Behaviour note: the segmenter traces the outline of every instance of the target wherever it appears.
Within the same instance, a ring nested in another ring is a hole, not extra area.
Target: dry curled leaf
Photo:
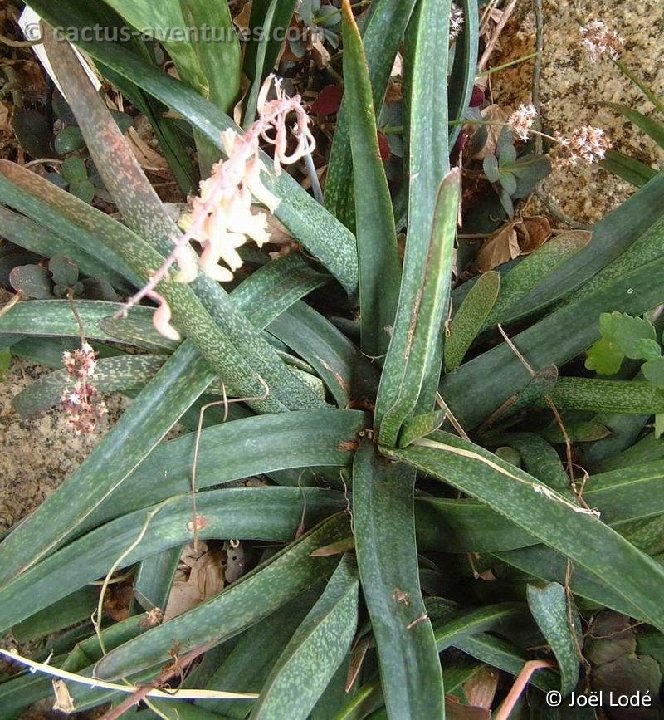
[[[67,715],[76,712],[76,708],[73,700],[65,682],[61,679],[55,679],[51,681],[55,696],[55,701],[53,707],[54,710],[59,711]]]
[[[478,271],[485,272],[490,270],[510,260],[518,257],[521,253],[514,222],[509,222],[484,242],[475,259],[475,264]]]
[[[507,223],[483,243],[475,259],[476,269],[481,272],[486,272],[520,256],[532,253],[551,237],[552,231],[548,219],[544,217],[528,217],[516,219]]]
[[[218,549],[209,549],[206,543],[199,542],[197,552],[190,544],[185,548],[181,557],[164,613],[163,620],[165,622],[195,607],[204,601],[220,592],[224,588],[225,553]]]

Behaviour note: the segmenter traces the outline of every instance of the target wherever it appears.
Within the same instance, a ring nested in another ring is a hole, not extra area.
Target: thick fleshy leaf
[[[311,466],[345,467],[351,463],[358,435],[366,423],[363,412],[324,409],[272,415],[256,416],[210,427],[201,432],[196,470],[196,484],[199,489],[288,468],[305,468]],[[135,471],[121,492],[111,494],[83,524],[81,528],[90,528],[115,517],[189,491],[196,436],[195,432],[166,443],[156,449]]]
[[[312,558],[311,551],[347,536],[349,531],[347,515],[341,514],[332,517],[230,586],[219,595],[194,609],[145,633],[136,641],[131,641],[112,651],[96,664],[97,677],[111,678],[124,677],[139,669],[158,665],[167,661],[174,642],[179,644],[180,652],[184,653],[207,643],[219,643],[262,619],[320,579],[332,573],[338,558]]]
[[[275,665],[250,716],[254,720],[280,720],[285,717],[303,720],[307,718],[350,648],[357,627],[358,617],[359,582],[357,571],[349,557],[345,556],[339,564],[319,599],[297,629]]]
[[[436,357],[440,358],[440,333],[449,301],[452,267],[452,251],[456,228],[460,189],[460,173],[454,169],[442,182],[438,191],[436,207],[430,236],[425,243],[417,234],[417,223],[409,231],[397,318],[385,363],[376,404],[376,421],[380,442],[387,445],[395,445],[402,425],[416,409],[423,390],[427,385],[428,375],[435,372]],[[414,203],[425,190],[417,185],[413,192]],[[427,402],[431,410],[433,395]]]
[[[360,35],[348,0],[344,0],[343,9],[344,65],[345,91],[352,161],[354,185],[361,192],[355,192],[355,220],[359,265],[360,311],[361,346],[364,353],[376,357],[385,355],[396,313],[401,272],[391,198],[378,146],[375,111],[366,56]]]
[[[275,214],[306,249],[319,259],[352,295],[357,289],[358,275],[355,239],[349,231],[299,186],[288,173],[282,173],[277,179],[263,174],[265,186],[280,198],[281,202]],[[210,141],[221,147],[220,133],[228,129],[240,130],[233,121],[212,104],[197,93],[155,67],[138,55],[117,44],[109,43],[79,42],[78,46],[99,62],[152,95],[183,116]],[[46,17],[55,17],[54,8],[42,7]]]
[[[0,627],[5,629],[21,621],[88,583],[104,575],[125,549],[130,548],[138,536],[142,541],[123,559],[122,568],[157,553],[192,542],[192,512],[191,495],[172,498],[163,504],[130,513],[96,529],[56,552],[0,591],[1,604]],[[200,538],[287,541],[296,534],[306,504],[309,525],[344,508],[343,495],[314,489],[299,491],[294,488],[242,488],[219,490],[199,494],[197,506],[197,514]]]
[[[410,463],[424,471],[483,501],[552,548],[564,554],[578,566],[599,579],[638,608],[638,618],[664,629],[664,616],[657,589],[664,580],[664,569],[599,520],[593,513],[576,505],[527,474],[479,447],[451,435],[436,432],[435,439],[422,440],[406,449],[385,451],[389,457]]]
[[[389,463],[375,454],[373,443],[364,440],[356,455],[353,477],[353,508],[355,543],[364,597],[368,608],[376,641],[382,685],[386,706],[392,717],[444,717],[442,677],[432,630],[422,599],[418,573],[413,508],[414,472],[404,466]]]
[[[55,548],[76,530],[113,491],[118,488],[172,427],[187,408],[206,388],[213,378],[207,364],[189,343],[185,342],[166,363],[152,381],[148,384],[125,414],[122,421],[113,427],[74,474],[30,516],[19,525],[0,545],[0,553],[3,559],[0,569],[0,583],[4,584],[24,572]]]
[[[655,414],[664,412],[664,390],[648,382],[635,380],[630,381],[589,379],[585,378],[559,378],[551,393],[551,398],[558,408],[610,413],[644,415]]]
[[[561,676],[561,692],[564,698],[576,687],[579,677],[581,629],[578,614],[575,608],[568,608],[569,600],[562,585],[554,582],[540,588],[534,585],[528,585],[526,594],[531,613],[555,655]],[[570,619],[573,624],[570,628]]]
[[[500,275],[496,272],[487,272],[480,276],[464,299],[462,303],[455,313],[449,327],[449,335],[446,336],[444,349],[445,369],[447,373],[452,372],[458,368],[470,347],[482,328],[497,299],[500,288]]]
[[[378,115],[381,109],[396,55],[415,4],[415,0],[382,0],[378,3],[372,3],[362,25],[362,39],[365,51],[372,93],[373,106]],[[338,115],[325,185],[325,203],[330,212],[352,230],[355,226],[355,208],[353,174],[348,117],[348,109],[343,102]]]

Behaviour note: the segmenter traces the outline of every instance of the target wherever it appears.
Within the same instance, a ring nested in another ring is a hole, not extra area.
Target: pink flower
[[[624,39],[613,30],[608,29],[603,21],[597,20],[593,20],[586,26],[581,27],[580,31],[582,38],[582,44],[589,54],[591,62],[597,62],[603,55],[608,55],[611,59],[616,60],[620,57],[624,44]]]
[[[519,138],[523,140],[528,140],[530,131],[534,123],[537,116],[537,112],[533,104],[521,104],[517,110],[512,113],[508,119],[507,123]]]
[[[283,91],[280,81],[270,75],[263,85],[257,101],[258,118],[243,135],[231,129],[222,132],[221,143],[227,158],[213,166],[211,176],[200,183],[198,196],[191,201],[191,210],[182,216],[179,223],[184,234],[175,241],[172,253],[144,287],[126,304],[124,312],[147,296],[158,302],[154,323],[159,332],[172,339],[180,339],[177,330],[170,325],[171,312],[163,296],[156,292],[157,285],[168,278],[170,268],[177,262],[180,271],[174,279],[181,282],[192,282],[200,270],[213,279],[223,283],[232,280],[234,272],[242,266],[242,258],[236,250],[250,240],[261,246],[270,239],[266,212],[252,208],[252,197],[274,213],[280,201],[265,185],[262,176],[267,170],[260,157],[260,140],[272,146],[274,151],[273,168],[278,176],[282,164],[291,164],[313,151],[315,142],[309,127],[309,119],[298,95],[290,98]],[[295,120],[289,132],[298,141],[294,150],[288,151],[288,121],[293,115]],[[192,240],[202,246],[201,256],[197,259],[190,246]],[[274,97],[267,100],[274,83]]]
[[[611,143],[606,137],[602,129],[586,125],[574,131],[569,137],[565,137],[556,132],[553,137],[559,142],[558,155],[559,160],[571,165],[576,165],[580,161],[592,164],[604,158],[606,151],[611,148]]]

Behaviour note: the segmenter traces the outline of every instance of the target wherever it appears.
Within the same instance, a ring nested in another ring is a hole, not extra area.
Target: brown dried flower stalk
[[[95,351],[87,342],[83,342],[81,348],[73,352],[65,351],[63,355],[63,364],[66,371],[75,381],[73,388],[64,391],[61,398],[62,405],[69,419],[71,425],[77,435],[94,433],[98,422],[107,412],[105,404],[99,393],[89,380],[95,374],[96,364]]]
[[[263,85],[257,103],[258,118],[243,135],[229,129],[222,133],[221,140],[227,159],[214,165],[211,176],[200,183],[200,195],[192,200],[191,211],[183,216],[179,222],[185,233],[175,241],[172,253],[150,279],[147,285],[129,300],[123,312],[147,296],[160,305],[154,316],[154,325],[163,336],[179,340],[179,333],[170,323],[171,312],[164,298],[156,292],[157,285],[166,278],[171,268],[177,261],[179,272],[175,279],[180,282],[191,282],[197,277],[199,269],[208,276],[220,282],[228,282],[243,262],[236,249],[251,239],[260,246],[270,238],[265,211],[252,212],[252,196],[273,213],[280,201],[265,187],[260,173],[267,170],[259,155],[261,139],[274,147],[274,173],[280,174],[282,165],[291,164],[313,151],[315,142],[309,127],[309,119],[299,96],[289,97],[284,93],[279,79],[269,76]],[[289,136],[288,119],[294,115],[295,122],[289,129],[297,140],[296,148],[290,153],[287,146]],[[204,248],[198,259],[190,245],[193,239]],[[268,101],[267,96],[274,84],[276,98]]]

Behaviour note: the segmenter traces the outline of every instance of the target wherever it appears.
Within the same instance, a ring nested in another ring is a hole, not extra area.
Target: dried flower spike
[[[611,148],[611,143],[606,137],[603,130],[590,126],[584,126],[573,132],[571,136],[565,137],[556,132],[554,138],[558,143],[558,160],[574,166],[580,161],[592,164],[604,158],[606,151]]]
[[[95,432],[98,422],[107,412],[105,404],[99,393],[89,380],[94,375],[96,368],[96,359],[94,350],[87,342],[83,342],[80,350],[72,352],[67,351],[63,352],[63,364],[66,371],[75,381],[73,388],[64,391],[61,397],[61,403],[76,434],[91,434]]]
[[[309,127],[309,119],[299,96],[287,97],[279,80],[270,75],[263,85],[257,101],[258,118],[242,135],[231,129],[222,133],[221,140],[227,159],[213,165],[211,176],[200,183],[200,195],[192,200],[190,212],[181,217],[180,225],[184,232],[175,242],[173,251],[144,288],[128,301],[124,312],[147,296],[160,304],[154,318],[155,326],[159,332],[169,338],[178,339],[179,335],[170,322],[171,313],[164,298],[156,292],[157,285],[166,278],[171,267],[177,262],[180,270],[176,280],[183,282],[193,282],[199,268],[203,273],[220,282],[232,281],[234,271],[241,267],[242,261],[237,249],[250,239],[260,246],[270,239],[266,212],[252,210],[252,196],[274,213],[280,201],[265,185],[260,174],[267,169],[260,158],[260,140],[274,147],[273,165],[276,175],[280,173],[282,164],[291,164],[313,151],[315,142]],[[288,121],[294,115],[294,123],[289,130],[298,142],[294,150],[288,151]],[[193,239],[203,247],[197,268],[190,244]],[[275,98],[267,100],[274,83]]]
[[[507,122],[509,126],[520,139],[524,140],[528,140],[530,131],[534,123],[537,116],[537,112],[533,104],[521,104],[518,109],[511,114]]]
[[[597,62],[603,55],[608,55],[611,59],[616,60],[620,57],[624,46],[624,39],[613,30],[608,29],[603,21],[595,20],[588,23],[588,25],[580,28],[580,32],[582,37],[582,44],[589,54],[591,62]]]

